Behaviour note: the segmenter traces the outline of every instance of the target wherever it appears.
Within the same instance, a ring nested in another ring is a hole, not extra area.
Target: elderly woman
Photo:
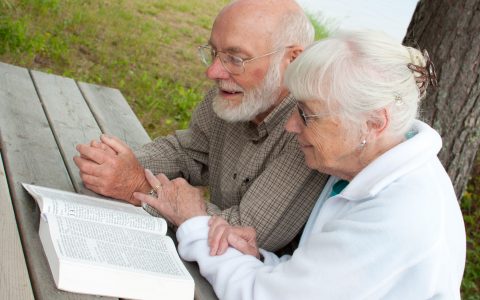
[[[331,175],[327,185],[319,197],[304,230],[299,246],[291,256],[278,257],[274,254],[257,248],[248,229],[232,228],[218,217],[197,216],[185,221],[178,229],[179,253],[184,259],[198,262],[201,272],[211,283],[220,299],[460,299],[460,284],[464,268],[466,244],[464,224],[451,182],[436,155],[441,148],[441,138],[430,126],[416,119],[419,102],[425,95],[426,87],[435,81],[433,66],[427,55],[415,49],[402,46],[380,32],[362,32],[342,33],[312,45],[286,70],[285,82],[291,92],[298,100],[298,112],[294,112],[286,126],[287,130],[296,134],[309,167]],[[160,177],[165,191],[156,199],[141,195],[136,196],[153,206],[174,200],[181,186]],[[149,174],[151,185],[158,184],[158,179]],[[223,255],[224,246],[226,242],[231,246]]]

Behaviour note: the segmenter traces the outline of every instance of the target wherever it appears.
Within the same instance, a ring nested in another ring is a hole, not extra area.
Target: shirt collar
[[[288,95],[280,102],[280,104],[275,107],[260,124],[256,125],[252,122],[244,122],[244,131],[249,140],[257,141],[262,139],[266,137],[270,133],[274,131],[279,125],[282,126],[290,115],[291,112],[296,103],[295,97]]]

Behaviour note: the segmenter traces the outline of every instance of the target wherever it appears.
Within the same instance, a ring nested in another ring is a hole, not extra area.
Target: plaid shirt
[[[158,138],[139,149],[136,153],[140,162],[155,174],[164,173],[170,178],[183,177],[194,186],[210,186],[210,201],[207,205],[207,212],[211,215],[215,214],[224,217],[231,225],[253,226],[257,232],[258,247],[271,251],[278,250],[287,244],[299,233],[306,221],[325,183],[328,176],[308,169],[305,164],[303,155],[294,135],[285,131],[284,126],[296,103],[294,97],[288,96],[272,111],[262,123],[257,126],[250,122],[229,123],[219,118],[212,109],[212,99],[216,93],[212,89],[194,111],[189,129],[176,131],[174,135]]]

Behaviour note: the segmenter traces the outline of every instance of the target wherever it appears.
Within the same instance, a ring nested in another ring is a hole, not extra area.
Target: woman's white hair
[[[294,97],[301,101],[308,101],[313,100],[324,101],[330,113],[335,114],[348,126],[361,129],[366,120],[375,120],[379,115],[380,109],[386,109],[389,115],[390,123],[387,133],[394,136],[401,136],[409,130],[413,121],[417,116],[420,97],[419,89],[415,81],[414,74],[406,65],[410,63],[423,67],[425,63],[423,56],[418,50],[403,46],[382,32],[372,31],[358,31],[354,32],[339,32],[333,36],[315,43],[306,49],[293,63],[288,66],[285,76],[285,83]]]

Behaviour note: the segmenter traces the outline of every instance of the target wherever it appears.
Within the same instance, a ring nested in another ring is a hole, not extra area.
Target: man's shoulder
[[[200,126],[209,124],[209,127],[220,120],[213,110],[212,104],[213,100],[217,93],[216,88],[211,88],[205,95],[203,100],[197,105],[192,114],[192,122],[198,124],[204,124]]]

